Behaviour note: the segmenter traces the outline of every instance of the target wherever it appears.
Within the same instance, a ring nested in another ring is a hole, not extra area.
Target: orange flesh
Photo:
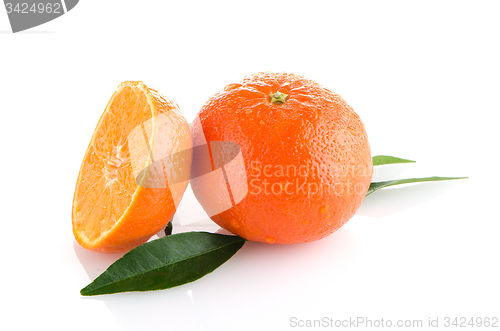
[[[165,99],[157,92],[148,88],[140,82],[125,82],[116,90],[98,124],[83,160],[78,179],[73,204],[73,231],[76,239],[84,248],[104,252],[116,252],[129,250],[146,241],[168,223],[188,183],[178,185],[174,199],[166,182],[165,171],[151,171],[152,158],[156,139],[164,155],[168,155],[183,150],[189,150],[192,144],[188,125],[173,102]],[[154,183],[163,183],[162,187],[151,188],[145,187],[144,180],[136,181],[140,171],[146,169],[147,178]],[[191,154],[187,153],[180,168],[189,171]],[[161,129],[155,128],[158,119],[168,119],[168,124]],[[170,132],[175,139],[170,139],[164,132]]]
[[[90,149],[85,156],[83,170],[79,183],[81,192],[86,194],[84,198],[77,197],[75,208],[76,216],[76,226],[89,241],[97,240],[99,236],[113,227],[117,220],[117,216],[121,216],[130,204],[133,195],[137,188],[133,172],[127,140],[128,135],[136,127],[152,117],[152,112],[146,97],[142,91],[126,86],[116,95],[109,108],[102,118],[94,136],[96,140],[91,143]]]

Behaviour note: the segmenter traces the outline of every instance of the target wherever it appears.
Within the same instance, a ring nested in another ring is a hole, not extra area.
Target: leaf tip
[[[391,164],[406,163],[416,163],[416,161],[415,160],[405,159],[397,157],[386,155],[377,155],[372,157],[373,166],[387,165]]]
[[[92,296],[97,295],[102,293],[96,293],[96,289],[95,288],[91,288],[92,283],[88,285],[80,290],[80,294],[83,296]]]

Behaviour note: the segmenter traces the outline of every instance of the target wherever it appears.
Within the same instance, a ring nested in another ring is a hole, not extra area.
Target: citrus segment
[[[141,82],[124,82],[115,91],[97,125],[81,166],[74,195],[72,215],[73,231],[77,242],[88,249],[104,252],[117,252],[129,250],[143,243],[167,224],[173,215],[187,185],[187,180],[174,180],[174,176],[188,178],[191,164],[191,138],[188,125],[175,104]],[[169,155],[182,155],[176,158],[176,165],[170,164]],[[169,180],[177,182],[174,188],[168,185]],[[175,168],[176,173],[167,170]]]

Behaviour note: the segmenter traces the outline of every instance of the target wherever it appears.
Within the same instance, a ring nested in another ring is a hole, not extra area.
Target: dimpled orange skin
[[[223,228],[248,240],[279,244],[290,244],[316,241],[333,233],[350,219],[362,203],[370,184],[373,171],[371,153],[365,129],[359,117],[339,95],[306,78],[292,74],[266,72],[245,77],[241,83],[228,85],[224,90],[216,94],[203,106],[198,115],[199,121],[194,121],[191,130],[193,141],[198,141],[204,133],[206,141],[233,141],[240,145],[245,165],[248,192],[243,200],[229,209],[210,218]],[[192,184],[193,191],[202,205],[214,192],[201,181]],[[270,96],[278,91],[288,96],[283,104],[273,104]],[[239,185],[243,185],[244,178],[239,178]],[[193,160],[194,168],[198,160]]]

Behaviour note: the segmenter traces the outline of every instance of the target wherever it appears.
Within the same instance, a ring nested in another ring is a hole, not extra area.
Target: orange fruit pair
[[[304,243],[320,239],[334,232],[353,216],[360,205],[369,187],[372,173],[372,159],[365,129],[359,117],[340,96],[312,81],[293,74],[259,73],[246,77],[241,83],[229,85],[211,98],[202,108],[189,129],[177,106],[140,82],[126,82],[120,85],[109,102],[98,124],[84,158],[79,174],[73,202],[73,231],[76,239],[83,247],[103,252],[126,251],[143,243],[167,224],[173,215],[191,176],[191,185],[197,199],[215,223],[233,233],[249,240],[280,244]]]

